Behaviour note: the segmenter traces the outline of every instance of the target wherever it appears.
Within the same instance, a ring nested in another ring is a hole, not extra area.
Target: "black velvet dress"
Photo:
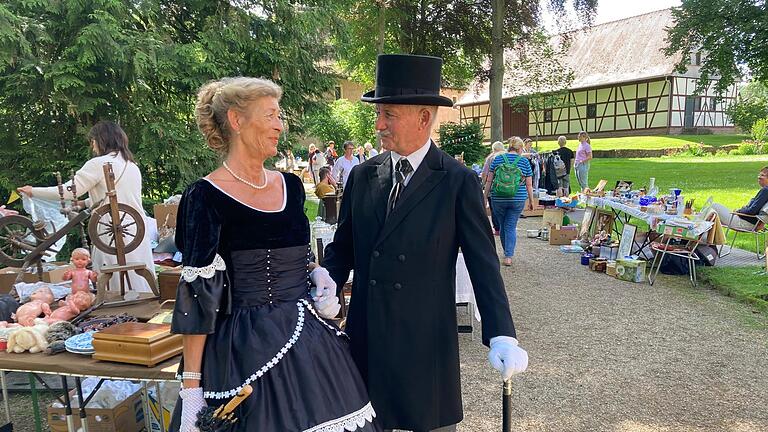
[[[236,411],[237,421],[230,431],[286,432],[291,431],[336,432],[381,430],[373,424],[375,415],[362,380],[350,356],[346,334],[319,317],[314,308],[309,293],[310,286],[308,264],[313,258],[309,246],[309,225],[303,210],[305,197],[302,182],[294,174],[282,174],[285,188],[284,209],[274,212],[262,211],[245,205],[203,178],[186,189],[181,201],[177,222],[176,242],[183,255],[184,268],[178,289],[172,324],[173,334],[207,334],[203,358],[201,383],[208,406],[225,404],[247,383],[255,390]],[[172,432],[178,430],[181,406],[179,399],[171,427]]]

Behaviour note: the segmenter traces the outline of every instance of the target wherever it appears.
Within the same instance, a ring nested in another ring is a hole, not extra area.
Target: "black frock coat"
[[[342,199],[338,227],[333,242],[328,245],[323,263],[339,286],[347,280],[350,269],[354,269],[353,292],[346,328],[351,340],[352,355],[368,387],[370,397],[379,419],[386,429],[429,430],[459,422],[463,419],[461,396],[455,297],[455,269],[458,251],[461,247],[474,289],[477,305],[482,317],[482,340],[487,346],[492,336],[516,336],[501,275],[493,237],[476,174],[432,144],[425,157],[403,191],[395,209],[387,217],[386,205],[392,186],[392,165],[390,152],[384,152],[352,170]]]

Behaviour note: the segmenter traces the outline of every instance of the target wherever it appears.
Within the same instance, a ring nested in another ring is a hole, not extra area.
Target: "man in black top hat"
[[[463,252],[482,319],[483,343],[490,346],[490,362],[506,379],[527,368],[527,353],[518,347],[492,234],[476,175],[435,146],[430,137],[439,106],[452,106],[452,100],[439,95],[442,58],[407,55],[380,55],[377,62],[376,89],[362,96],[363,101],[377,104],[376,128],[386,151],[351,170],[341,205],[339,224],[333,242],[328,245],[323,263],[339,286],[347,279],[350,270],[354,269],[353,295],[346,326],[351,342],[352,354],[366,383],[378,419],[384,428],[420,431],[452,431],[463,418],[461,398],[455,296],[455,268],[459,247]]]

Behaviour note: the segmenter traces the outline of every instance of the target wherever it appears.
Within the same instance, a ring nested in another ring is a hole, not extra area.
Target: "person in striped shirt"
[[[511,265],[516,243],[516,229],[519,218],[528,200],[528,206],[532,211],[532,204],[527,198],[532,195],[532,169],[528,160],[520,156],[524,147],[524,142],[518,137],[510,138],[508,153],[496,156],[491,163],[485,190],[486,199],[490,193],[492,211],[500,225],[500,238],[504,253],[504,259],[503,264],[507,266]],[[496,195],[492,188],[494,176],[497,168],[507,162],[515,163],[522,173],[522,180],[514,197],[501,197]]]

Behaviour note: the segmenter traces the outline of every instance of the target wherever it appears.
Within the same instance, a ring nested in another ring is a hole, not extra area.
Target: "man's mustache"
[[[386,131],[377,131],[376,134],[377,137],[381,139],[381,138],[390,137],[391,135],[392,134]]]

